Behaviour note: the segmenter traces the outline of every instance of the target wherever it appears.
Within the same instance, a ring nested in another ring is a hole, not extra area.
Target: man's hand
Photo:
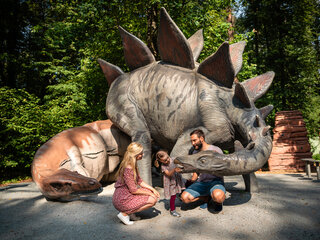
[[[191,179],[190,180],[191,182],[195,182],[198,178],[198,174],[195,172],[194,172]]]

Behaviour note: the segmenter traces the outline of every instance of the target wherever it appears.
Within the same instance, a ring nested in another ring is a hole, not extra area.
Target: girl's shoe
[[[124,216],[121,212],[116,216],[126,225],[131,225],[135,222],[131,221],[130,222],[130,218],[127,214],[127,216]]]
[[[175,217],[181,217],[181,215],[177,212],[175,211],[177,210],[172,210],[174,211],[170,211],[170,214]]]
[[[133,213],[129,215],[130,220],[132,221],[136,221],[141,220],[141,217],[137,216],[137,215]]]

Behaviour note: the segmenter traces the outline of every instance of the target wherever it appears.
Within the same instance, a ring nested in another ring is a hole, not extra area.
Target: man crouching
[[[191,179],[193,183],[182,193],[181,198],[184,203],[191,203],[199,200],[203,200],[205,202],[199,208],[203,209],[207,208],[211,197],[213,201],[213,208],[216,213],[222,211],[222,205],[225,199],[226,190],[224,186],[224,178],[206,173],[199,173],[194,172]],[[194,154],[200,151],[211,150],[221,154],[223,154],[222,150],[218,146],[210,145],[205,142],[205,136],[202,130],[196,129],[190,133],[190,137],[193,147],[190,149],[189,154]]]

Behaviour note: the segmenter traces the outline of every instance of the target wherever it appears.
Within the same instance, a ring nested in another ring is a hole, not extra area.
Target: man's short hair
[[[199,137],[197,138],[203,137],[203,139],[205,139],[205,135],[203,131],[200,129],[195,129],[197,130],[193,130],[190,134],[190,136],[194,135],[195,134]]]

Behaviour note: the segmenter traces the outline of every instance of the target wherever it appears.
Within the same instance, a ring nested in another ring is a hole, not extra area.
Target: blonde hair
[[[159,159],[161,159],[164,155],[164,153],[168,154],[168,151],[162,149],[160,150],[156,153],[156,158],[154,162],[155,167],[159,168],[157,167],[161,166],[159,164]]]
[[[116,175],[116,179],[121,178],[122,182],[123,180],[123,174],[126,167],[131,166],[132,169],[134,174],[134,180],[137,184],[136,179],[137,175],[139,174],[138,171],[136,164],[136,158],[143,150],[143,146],[139,143],[135,142],[131,142],[133,143],[129,144],[125,153],[122,161],[120,164],[119,169]]]

